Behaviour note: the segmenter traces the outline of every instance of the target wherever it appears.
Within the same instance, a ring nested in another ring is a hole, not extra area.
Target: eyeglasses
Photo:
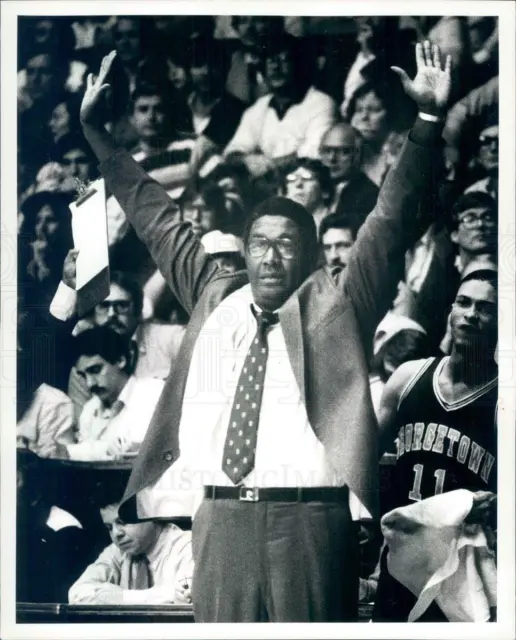
[[[498,136],[480,136],[479,141],[480,145],[485,146],[489,146],[493,144],[498,148],[499,140]]]
[[[288,239],[282,239],[275,241],[270,241],[263,238],[253,238],[248,242],[247,251],[250,256],[254,258],[258,258],[262,257],[266,254],[270,247],[272,247],[280,254],[283,259],[290,260],[294,258],[296,253],[295,250],[295,245],[293,241]]]
[[[323,146],[321,149],[321,153],[325,155],[335,154],[337,155],[344,156],[353,155],[357,149],[353,146],[345,146],[339,147]]]
[[[110,308],[113,308],[113,310],[116,314],[120,314],[127,313],[131,309],[132,305],[132,300],[122,300],[106,301],[106,300],[99,303],[96,307],[97,312],[103,315],[107,314]]]
[[[495,217],[491,214],[477,215],[473,213],[467,213],[460,218],[458,222],[466,228],[472,228],[479,223],[483,223],[487,227],[492,228],[496,226],[497,222]]]
[[[310,174],[306,173],[303,174],[295,172],[287,175],[286,178],[286,182],[291,184],[296,182],[299,180],[304,183],[310,183],[318,180],[316,177]]]

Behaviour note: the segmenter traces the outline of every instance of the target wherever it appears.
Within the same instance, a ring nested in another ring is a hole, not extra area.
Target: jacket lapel
[[[290,363],[292,367],[303,401],[306,407],[305,367],[303,336],[299,300],[299,296],[296,292],[287,301],[279,311],[280,323],[282,327]]]

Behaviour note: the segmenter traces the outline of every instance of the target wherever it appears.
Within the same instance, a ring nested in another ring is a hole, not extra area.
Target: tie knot
[[[270,327],[278,323],[279,321],[279,317],[277,313],[264,311],[256,314],[256,318],[258,325],[263,332]]]

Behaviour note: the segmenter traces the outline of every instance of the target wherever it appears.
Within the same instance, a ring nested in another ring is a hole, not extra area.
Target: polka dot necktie
[[[257,323],[257,332],[253,339],[242,368],[238,382],[229,422],[223,456],[222,469],[235,485],[241,482],[254,468],[258,426],[268,354],[268,347],[266,333],[271,326],[278,323],[279,319],[278,314],[269,312],[255,313],[252,307]]]

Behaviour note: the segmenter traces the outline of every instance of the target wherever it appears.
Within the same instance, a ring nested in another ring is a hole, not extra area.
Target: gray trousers
[[[195,566],[192,592],[195,622],[310,622],[357,621],[358,611],[359,551],[357,528],[351,519],[348,503],[297,502],[263,502],[249,503],[236,500],[210,500],[204,499],[193,520],[192,541]]]

